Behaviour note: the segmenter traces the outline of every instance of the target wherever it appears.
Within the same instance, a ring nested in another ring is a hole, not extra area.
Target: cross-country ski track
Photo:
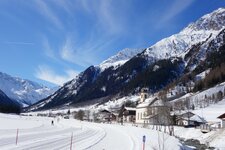
[[[136,127],[129,125],[124,126],[117,124],[103,124],[95,123],[83,122],[73,119],[60,119],[58,123],[55,119],[54,121],[54,125],[51,125],[52,118],[40,117],[23,117],[11,115],[8,116],[1,114],[0,119],[2,125],[0,125],[0,149],[3,150],[71,150],[82,150],[86,149],[91,150],[137,150],[142,149],[143,144],[142,140],[142,136],[145,135],[146,136],[146,140],[145,144],[146,150],[158,149],[159,147],[158,141],[160,143],[160,147],[164,146],[169,150],[173,150],[180,149],[182,145],[180,143],[177,139],[166,134],[152,130]],[[17,127],[18,129],[18,140],[16,146],[16,139]],[[11,122],[7,128],[7,122]]]

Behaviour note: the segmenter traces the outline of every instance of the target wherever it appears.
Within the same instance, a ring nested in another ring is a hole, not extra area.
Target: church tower
[[[142,88],[141,91],[141,96],[140,101],[141,103],[145,101],[148,97],[148,89],[146,88]]]

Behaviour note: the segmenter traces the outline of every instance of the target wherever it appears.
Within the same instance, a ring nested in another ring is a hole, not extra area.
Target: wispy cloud
[[[44,36],[42,43],[45,54],[47,56],[53,59],[57,59],[56,58],[54,51],[51,47],[49,43],[49,40],[45,37]]]
[[[4,41],[6,42],[2,42],[5,44],[12,45],[34,45],[34,43],[32,42],[24,42],[16,41],[18,42],[14,41]]]
[[[80,49],[75,47],[75,44],[70,37],[67,37],[65,42],[60,51],[60,55],[62,59],[75,64],[79,65],[83,67],[85,67],[91,64],[87,59],[84,58],[87,58],[88,53],[86,53],[87,51],[85,49],[81,50]]]
[[[105,30],[104,34],[108,33],[109,34],[116,34],[120,32],[121,32],[124,27],[123,24],[123,20],[124,18],[120,20],[124,14],[122,12],[118,13],[118,9],[115,9],[118,7],[112,7],[113,3],[113,1],[111,0],[107,0],[99,1],[97,4],[95,1],[83,0],[78,4],[83,8],[82,10],[92,15],[96,18],[97,24],[95,25],[100,26],[105,29]],[[124,5],[123,4],[124,10],[126,5]],[[122,3],[119,4],[122,5]],[[128,1],[127,4],[128,6]]]
[[[83,67],[88,67],[88,66],[96,64],[100,58],[100,54],[99,56],[100,51],[107,51],[107,48],[105,48],[111,44],[112,44],[113,39],[106,39],[109,41],[105,41],[105,39],[102,39],[102,38],[94,40],[94,38],[90,37],[90,39],[85,43],[80,45],[74,41],[73,41],[71,37],[67,37],[65,42],[61,49],[60,50],[60,55],[63,60],[70,62]]]
[[[169,21],[175,17],[180,13],[182,12],[190,6],[195,0],[188,0],[184,2],[185,1],[179,0],[177,0],[173,2],[171,6],[170,6],[168,10],[163,11],[163,16],[162,16],[160,20],[159,18],[157,25],[164,25]]]
[[[58,85],[62,86],[62,85],[70,80],[71,80],[77,76],[78,72],[77,72],[73,70],[67,70],[65,71],[65,75],[59,75],[56,73],[49,67],[45,65],[42,65],[38,66],[38,67],[36,71],[35,76],[35,77],[42,80]]]
[[[76,5],[71,2],[73,1],[67,0],[53,0],[52,3],[54,5],[55,5],[60,8],[66,12],[68,13],[66,14],[73,15],[74,13],[74,5]]]
[[[51,22],[57,27],[61,29],[63,29],[63,27],[64,29],[63,24],[59,18],[54,12],[49,5],[50,4],[45,3],[47,2],[43,0],[35,0],[34,3],[35,1],[36,8],[39,14],[40,13],[42,15]]]

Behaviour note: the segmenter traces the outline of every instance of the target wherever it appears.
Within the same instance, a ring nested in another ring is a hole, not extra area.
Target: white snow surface
[[[201,108],[193,111],[193,113],[198,114],[200,116],[204,117],[207,121],[212,122],[220,122],[220,119],[216,118],[219,116],[223,114],[224,112],[225,114],[225,99],[223,99],[223,100],[215,104],[211,104],[211,105],[205,108]]]
[[[220,129],[214,130],[208,133],[202,133],[200,129],[190,128],[179,127],[175,127],[174,129],[175,135],[185,139],[196,139],[200,141],[200,143],[207,144],[212,147],[214,147],[218,150],[224,150],[225,148],[225,142],[224,144],[225,138],[225,129]]]
[[[182,146],[182,145],[177,138],[153,130],[136,127],[129,125],[122,126],[117,124],[99,124],[95,123],[83,122],[72,119],[61,119],[57,121],[58,119],[42,117],[38,117],[34,116],[32,117],[0,114],[0,149],[3,150],[44,150],[50,150],[55,149],[66,150],[70,149],[72,140],[72,150],[81,150],[85,149],[96,150],[138,150],[142,149],[142,138],[144,135],[146,136],[145,149],[148,150],[158,149],[159,145],[159,142],[161,146],[163,145],[168,150],[179,150]],[[16,137],[17,129],[19,129],[18,136],[18,142],[16,146]],[[50,124],[53,119],[54,121],[54,126]],[[14,122],[11,126],[7,127],[12,121]]]
[[[37,83],[27,80],[16,77],[13,77],[7,74],[3,73],[0,72],[0,88],[8,97],[17,101],[21,104],[26,105],[24,106],[32,104],[44,98],[45,98],[54,92],[55,90],[41,85]]]

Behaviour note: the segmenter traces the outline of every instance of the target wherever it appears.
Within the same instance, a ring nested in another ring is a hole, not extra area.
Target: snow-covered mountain
[[[0,72],[0,89],[10,98],[17,101],[21,104],[30,105],[44,98],[45,98],[54,92],[54,90],[31,81],[22,79],[17,77],[13,77],[5,73]]]
[[[195,22],[190,24],[180,32],[171,36],[167,38],[163,39],[152,46],[146,49],[143,54],[148,57],[149,61],[163,59],[174,57],[186,56],[184,55],[189,51],[192,46],[202,42],[209,41],[208,42],[215,38],[215,36],[219,34],[220,31],[224,29],[225,25],[225,10],[224,8],[220,8],[210,13],[205,15]]]
[[[120,51],[115,55],[102,62],[99,66],[102,71],[110,67],[114,67],[115,68],[120,66],[127,62],[127,61],[139,53],[140,53],[145,49],[132,49],[126,48]]]
[[[47,98],[42,100],[39,104],[32,106],[32,109],[47,108],[57,107],[65,104],[73,105],[79,103],[94,101],[100,102],[109,100],[108,97],[119,95],[129,95],[127,94],[138,92],[140,88],[147,86],[153,93],[161,89],[173,81],[183,76],[184,74],[193,72],[198,73],[202,72],[210,68],[214,62],[214,58],[209,58],[213,52],[223,53],[225,45],[225,8],[220,8],[206,15],[205,15],[195,22],[190,24],[180,32],[162,40],[142,51],[141,49],[136,50],[126,49],[104,61],[98,66],[91,66],[81,73],[74,79],[68,82],[52,95]],[[223,55],[215,54],[215,59],[221,60],[217,65],[223,61]],[[201,67],[204,63],[206,67]]]

